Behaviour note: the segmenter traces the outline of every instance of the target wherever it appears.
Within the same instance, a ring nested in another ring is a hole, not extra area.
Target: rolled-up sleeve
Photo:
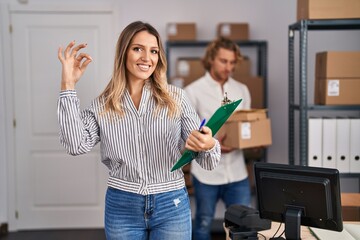
[[[80,112],[80,103],[75,90],[68,90],[64,91],[61,91],[58,102],[58,107],[57,112],[60,129],[60,141],[70,155],[78,155],[83,154],[90,151],[100,140],[99,130],[99,126],[95,117],[94,113],[91,109],[91,107]]]
[[[187,95],[183,93],[182,102],[182,126],[183,138],[185,142],[192,130],[197,129],[200,120],[194,108],[190,102]],[[217,139],[214,138],[215,144],[213,148],[209,150],[200,152],[195,159],[199,165],[203,168],[207,170],[213,170],[219,164],[221,157],[221,149],[220,144]]]
[[[199,152],[198,157],[197,155],[196,160],[199,165],[206,170],[213,170],[218,164],[221,158],[221,150],[220,143],[215,138],[215,144],[213,148],[209,150],[201,152]]]

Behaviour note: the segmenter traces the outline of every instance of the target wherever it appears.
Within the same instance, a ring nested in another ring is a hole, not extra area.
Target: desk
[[[276,222],[272,222],[271,227],[271,229],[270,229],[258,232],[262,234],[266,237],[266,239],[272,238],[275,233],[279,227],[280,223]],[[301,240],[316,240],[318,239],[314,236],[313,236],[308,227],[304,226],[301,226]],[[277,236],[279,236],[284,230],[284,224],[281,224],[281,226],[279,230],[276,235]],[[263,237],[258,235],[258,239],[261,240],[263,240]],[[285,233],[281,236],[284,238],[285,238]]]
[[[321,229],[320,228],[319,232],[325,232],[323,231],[329,232],[320,240],[347,240],[352,239],[350,240],[360,239],[360,238],[352,238],[347,237],[347,234],[340,232],[332,231],[328,231]],[[271,227],[270,229],[258,232],[262,234],[262,235],[258,234],[258,240],[265,240],[264,235],[266,239],[267,240],[274,236],[275,233],[279,227],[280,223],[276,222],[272,222]],[[301,226],[301,240],[317,240],[320,238],[315,237],[307,226]],[[345,221],[344,223],[343,221],[344,227],[344,232],[345,230],[346,224],[355,225],[353,224],[359,225],[359,227],[356,231],[359,236],[360,232],[360,222],[356,221],[357,222],[351,221]],[[281,224],[281,226],[279,230],[276,235],[277,238],[284,230],[284,224]],[[226,234],[226,240],[231,240],[229,237],[229,233],[228,229],[224,227]],[[285,232],[281,237],[285,238]]]
[[[312,230],[317,237],[322,240],[359,240],[360,238],[360,223],[358,222],[343,222],[343,226],[344,228],[342,232],[330,231],[322,229],[312,228]]]
[[[322,240],[348,240],[353,239],[351,240],[360,239],[358,238],[357,238],[360,233],[360,222],[356,222],[347,221],[343,222],[344,228],[343,232],[330,231],[322,229],[317,229],[318,233],[319,233],[318,237]],[[311,232],[308,227],[304,226],[301,226],[301,240],[314,240],[318,239]],[[267,240],[274,235],[274,234],[279,226],[280,223],[274,222],[272,222],[272,224],[271,229],[263,231],[258,232],[261,233],[265,236]],[[284,225],[283,223],[278,232],[279,233],[275,236],[279,236],[284,230]],[[258,235],[259,240],[262,240],[265,239]],[[359,226],[359,228],[354,229],[354,226]],[[351,237],[349,234],[350,232],[352,235]],[[284,237],[285,238],[284,234],[282,237]],[[352,226],[352,228],[349,227]]]
[[[270,229],[258,232],[259,233],[263,234],[262,235],[258,234],[258,240],[265,240],[263,236],[265,236],[267,240],[274,236],[275,233],[279,227],[280,223],[276,222],[272,222],[271,227]],[[318,239],[314,236],[313,236],[308,227],[304,226],[301,226],[301,240],[316,240]],[[284,230],[284,224],[281,224],[281,226],[276,236],[279,236]],[[231,240],[229,237],[229,233],[228,229],[224,227],[226,234],[226,240]],[[285,238],[285,233],[281,236],[284,238]]]

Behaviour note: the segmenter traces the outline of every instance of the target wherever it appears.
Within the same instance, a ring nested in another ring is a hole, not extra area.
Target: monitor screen
[[[339,175],[339,171],[336,169],[320,168],[304,166],[296,166],[280,164],[258,162],[254,164],[254,169],[259,213],[260,217],[271,220],[285,223],[285,235],[287,239],[300,239],[300,225],[310,226],[325,229],[337,231],[342,231],[341,197]]]

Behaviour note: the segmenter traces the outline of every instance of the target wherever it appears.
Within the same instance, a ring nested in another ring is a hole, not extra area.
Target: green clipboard
[[[212,135],[214,136],[226,121],[231,115],[243,99],[239,99],[239,100],[226,104],[218,108],[205,125],[205,126],[209,127],[212,131]],[[185,150],[185,151],[181,157],[174,165],[171,170],[171,172],[187,164],[192,161],[196,157],[198,153],[190,150]]]

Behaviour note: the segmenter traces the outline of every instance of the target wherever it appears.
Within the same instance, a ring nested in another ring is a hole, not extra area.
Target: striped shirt
[[[83,154],[90,151],[100,141],[101,161],[109,168],[108,186],[125,191],[146,195],[160,193],[179,189],[185,186],[183,173],[180,169],[170,172],[171,168],[180,157],[183,144],[192,130],[198,128],[199,118],[182,89],[169,85],[169,91],[181,107],[181,113],[178,117],[168,118],[168,109],[162,109],[155,113],[156,104],[153,98],[150,87],[147,82],[143,89],[141,101],[138,110],[134,105],[128,91],[124,94],[123,102],[124,116],[114,118],[110,117],[110,113],[102,114],[104,109],[102,101],[98,98],[92,101],[91,106],[80,112],[80,103],[75,90],[66,90],[60,92],[58,104],[58,117],[60,128],[60,141],[70,155],[76,155]],[[220,161],[220,146],[217,140],[214,148],[204,152],[200,152],[195,160],[205,169],[210,170],[214,169]]]

